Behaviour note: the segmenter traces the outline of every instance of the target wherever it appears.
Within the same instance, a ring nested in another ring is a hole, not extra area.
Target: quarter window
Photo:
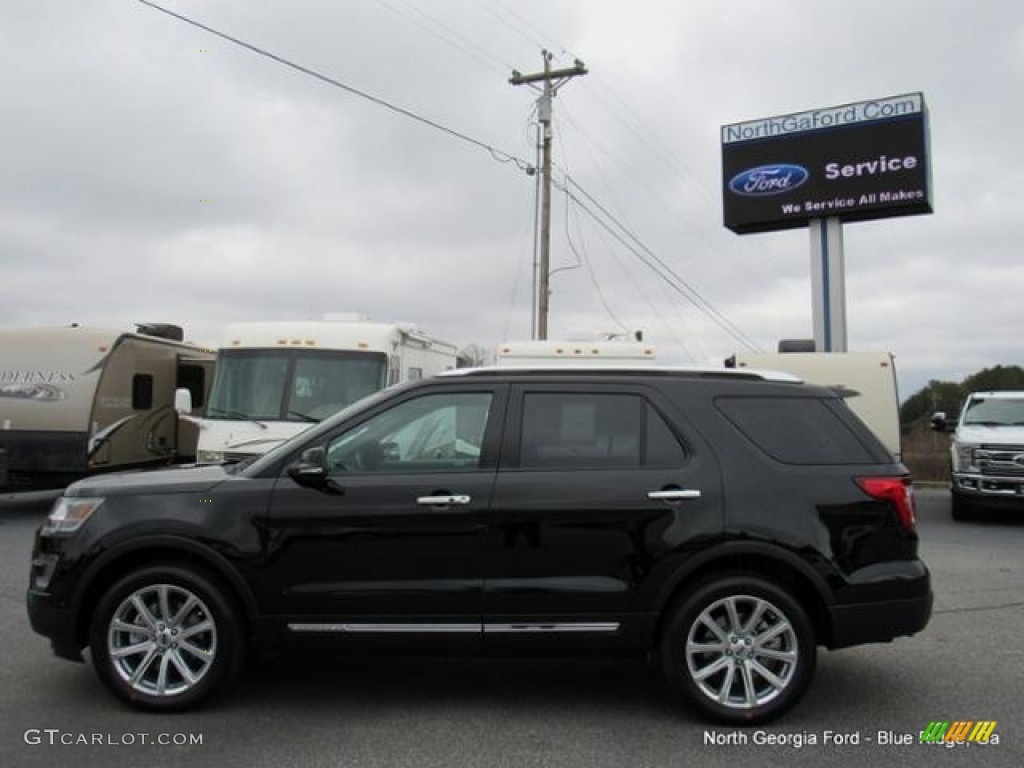
[[[525,395],[519,465],[525,468],[586,468],[660,466],[680,466],[686,458],[682,446],[656,410],[642,396],[570,393],[535,393]]]
[[[739,430],[766,454],[783,463],[798,465],[828,465],[870,463],[877,459],[828,405],[826,401],[812,398],[758,397],[723,397],[716,401],[717,406]]]

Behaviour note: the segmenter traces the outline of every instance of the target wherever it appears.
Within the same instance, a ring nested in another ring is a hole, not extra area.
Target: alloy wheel
[[[799,650],[797,632],[787,615],[770,601],[751,595],[732,595],[713,602],[700,612],[690,626],[685,643],[685,659],[689,674],[696,687],[710,700],[730,709],[747,710],[761,707],[779,697],[791,683],[798,668]]]
[[[142,587],[129,594],[116,608],[108,625],[107,650],[111,664],[117,675],[131,688],[139,693],[157,697],[173,697],[193,689],[213,667],[217,652],[217,628],[210,610],[201,598],[189,590],[177,585],[161,583]]]

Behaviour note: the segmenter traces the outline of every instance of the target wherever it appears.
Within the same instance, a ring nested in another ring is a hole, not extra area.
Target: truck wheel
[[[681,602],[669,619],[662,636],[661,655],[664,675],[672,688],[705,716],[715,721],[733,725],[765,722],[789,709],[801,698],[812,678],[816,655],[816,643],[814,631],[805,611],[789,594],[770,582],[756,577],[734,576],[719,578],[703,584]]]
[[[226,686],[241,667],[245,650],[237,612],[223,589],[205,573],[187,566],[157,565],[134,571],[118,581],[101,598],[92,619],[90,645],[94,665],[99,676],[112,692],[126,702],[140,709],[166,711],[180,710],[195,706]]]
[[[953,493],[951,499],[951,513],[952,519],[959,522],[976,520],[977,516],[976,511],[971,503],[958,494]]]

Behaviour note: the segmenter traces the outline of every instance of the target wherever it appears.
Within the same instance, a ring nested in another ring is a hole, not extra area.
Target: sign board
[[[921,92],[722,126],[724,225],[739,234],[804,227],[810,219],[835,217],[847,222],[932,212],[928,146],[927,110]]]

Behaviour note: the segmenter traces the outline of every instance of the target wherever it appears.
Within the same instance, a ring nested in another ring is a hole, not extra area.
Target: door
[[[535,385],[514,388],[502,462],[494,497],[485,582],[485,647],[497,652],[547,651],[596,649],[603,653],[644,647],[654,627],[654,605],[666,574],[679,565],[688,541],[721,531],[721,484],[717,461],[696,433],[681,430],[678,415],[670,422],[671,407],[655,391],[638,385],[626,387]]]
[[[328,478],[322,490],[299,486],[286,473],[279,479],[270,506],[268,535],[270,612],[283,618],[288,634],[324,637],[383,648],[392,643],[424,648],[439,642],[447,649],[478,650],[480,640],[486,516],[493,492],[498,440],[505,399],[500,387],[421,388],[383,405],[322,441]]]
[[[97,387],[91,419],[88,451],[89,469],[108,469],[166,462],[174,457],[177,434],[177,419],[173,406],[173,398],[177,380],[177,365],[176,352],[162,343],[122,336],[110,353]]]

